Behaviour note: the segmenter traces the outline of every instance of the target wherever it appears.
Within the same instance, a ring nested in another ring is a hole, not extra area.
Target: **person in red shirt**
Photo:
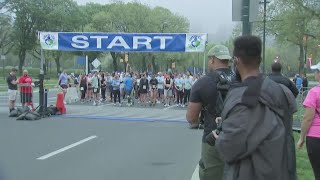
[[[23,74],[19,79],[20,90],[21,98],[21,102],[23,106],[31,106],[32,108],[33,111],[34,109],[34,108],[32,100],[32,95],[33,91],[32,86],[32,77],[28,75],[28,71],[24,69]]]

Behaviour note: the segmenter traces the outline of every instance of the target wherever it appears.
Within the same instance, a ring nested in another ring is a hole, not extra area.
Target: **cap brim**
[[[233,58],[231,56],[227,55],[219,55],[221,56],[217,56],[215,57],[221,60],[230,60]]]
[[[320,68],[320,63],[317,64],[312,66],[311,65],[310,69],[317,70],[319,70]]]

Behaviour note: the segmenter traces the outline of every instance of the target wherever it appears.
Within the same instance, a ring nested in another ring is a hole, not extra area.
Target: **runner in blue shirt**
[[[126,95],[129,100],[130,97],[132,92],[133,86],[133,78],[129,75],[131,74],[127,74],[125,80],[124,79],[125,89]]]

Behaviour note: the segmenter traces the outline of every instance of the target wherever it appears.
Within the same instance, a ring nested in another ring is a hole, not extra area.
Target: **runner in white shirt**
[[[177,78],[174,80],[175,84],[175,86],[177,93],[177,104],[180,106],[182,106],[183,102],[182,103],[183,99],[183,94],[184,96],[183,89],[183,84],[184,82],[182,76],[181,78],[181,74],[179,74]]]
[[[184,78],[184,103],[182,107],[185,107],[189,101],[191,89],[193,84],[193,79],[191,78],[194,78],[190,75],[189,71],[186,76]]]
[[[164,96],[164,77],[162,73],[160,72],[159,72],[157,77],[158,83],[158,103],[157,101],[158,105],[160,103],[164,103],[163,94]]]

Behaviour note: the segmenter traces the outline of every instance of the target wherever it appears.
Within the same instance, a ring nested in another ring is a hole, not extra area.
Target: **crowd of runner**
[[[135,102],[143,106],[161,104],[165,107],[169,107],[171,105],[176,104],[181,107],[187,106],[189,101],[190,93],[192,85],[201,77],[187,72],[182,74],[164,73],[160,72],[156,74],[140,73],[118,73],[98,72],[96,71],[88,74],[81,73],[77,78],[73,74],[69,76],[64,72],[60,75],[59,84],[62,89],[66,89],[67,87],[74,86],[79,89],[80,99],[80,103],[91,103],[94,105],[99,105],[105,102],[111,102],[115,105],[121,105],[125,103],[130,106],[134,105]]]

